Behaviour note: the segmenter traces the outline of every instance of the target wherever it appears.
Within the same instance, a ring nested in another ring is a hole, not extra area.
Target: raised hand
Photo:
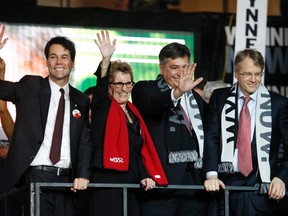
[[[14,122],[8,109],[6,101],[0,100],[0,118],[2,125],[4,131],[9,141],[11,141],[13,132],[14,130]],[[4,80],[5,74],[5,62],[0,56],[0,80]],[[5,158],[7,154],[9,147],[10,146],[4,146],[0,147],[0,157],[1,157]]]
[[[102,30],[101,33],[96,33],[97,37],[97,39],[94,39],[94,41],[98,47],[100,51],[103,58],[103,59],[107,58],[111,58],[116,48],[116,40],[115,38],[111,44],[109,33],[107,30],[105,31]]]
[[[3,39],[3,38],[5,31],[5,25],[1,24],[0,25],[0,50],[3,48],[6,43],[8,39],[8,38]]]
[[[192,63],[194,64],[189,64],[180,75],[179,82],[178,86],[174,89],[174,96],[177,100],[183,94],[188,91],[192,89],[200,83],[203,79],[203,77],[201,77],[195,80],[193,80],[193,78],[195,71],[196,67],[196,63]]]

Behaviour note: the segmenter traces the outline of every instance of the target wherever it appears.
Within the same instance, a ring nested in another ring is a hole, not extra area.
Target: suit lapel
[[[78,110],[80,111],[79,104],[78,106],[77,101],[75,97],[75,93],[72,87],[69,84],[70,94],[69,93],[70,101],[70,133],[70,137],[71,147],[72,149],[74,145],[73,145],[75,138],[74,140],[74,136],[77,132],[76,130],[77,128],[77,117],[75,117],[75,113],[74,112]]]
[[[43,133],[44,133],[47,120],[48,113],[50,100],[51,96],[51,89],[49,83],[48,77],[46,77],[46,78],[42,80],[40,86],[41,84],[41,90],[39,96],[40,105],[41,113],[41,124],[43,129]]]

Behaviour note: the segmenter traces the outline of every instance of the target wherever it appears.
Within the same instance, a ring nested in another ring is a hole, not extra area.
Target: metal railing
[[[14,194],[24,190],[30,190],[30,206],[31,216],[40,216],[40,200],[41,190],[44,188],[68,188],[72,187],[72,183],[47,183],[38,182],[34,183],[31,183],[30,186],[14,189],[8,192],[0,194],[0,200],[5,199],[5,204],[8,197]],[[91,183],[87,186],[90,188],[122,188],[123,192],[123,216],[128,216],[127,201],[127,193],[128,189],[140,189],[139,184],[115,184],[109,183],[111,184],[105,183]],[[226,186],[224,190],[225,208],[225,215],[229,216],[229,191],[258,191],[260,186]],[[191,190],[205,190],[204,186],[200,185],[170,185],[167,187],[155,187],[161,189],[170,189]],[[5,215],[8,215],[5,207]]]
[[[27,185],[28,186],[18,187],[20,188],[15,188],[7,192],[1,193],[0,194],[0,201],[3,200],[4,200],[5,204],[4,203],[5,207],[5,212],[4,214],[5,216],[10,215],[8,206],[8,202],[9,198],[13,195],[18,195],[16,194],[23,191],[27,191],[29,190],[29,186]],[[30,188],[30,192],[31,194],[31,190]]]

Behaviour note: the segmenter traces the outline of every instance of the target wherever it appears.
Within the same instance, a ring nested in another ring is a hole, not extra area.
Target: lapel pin
[[[72,115],[77,119],[81,117],[81,113],[78,109],[75,109],[72,111]]]

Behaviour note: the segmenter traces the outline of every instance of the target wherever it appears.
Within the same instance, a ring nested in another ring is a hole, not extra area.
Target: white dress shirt
[[[38,152],[35,157],[30,166],[34,166],[43,165],[53,166],[51,162],[49,158],[52,139],[57,112],[59,100],[61,95],[60,88],[58,85],[56,85],[49,77],[49,81],[51,89],[51,95],[50,102],[47,119],[45,130],[44,139]],[[70,145],[70,109],[69,88],[68,84],[63,87],[65,92],[64,96],[65,100],[65,110],[63,128],[63,132],[61,148],[61,152],[60,161],[55,164],[54,166],[63,168],[68,168],[71,166]]]

